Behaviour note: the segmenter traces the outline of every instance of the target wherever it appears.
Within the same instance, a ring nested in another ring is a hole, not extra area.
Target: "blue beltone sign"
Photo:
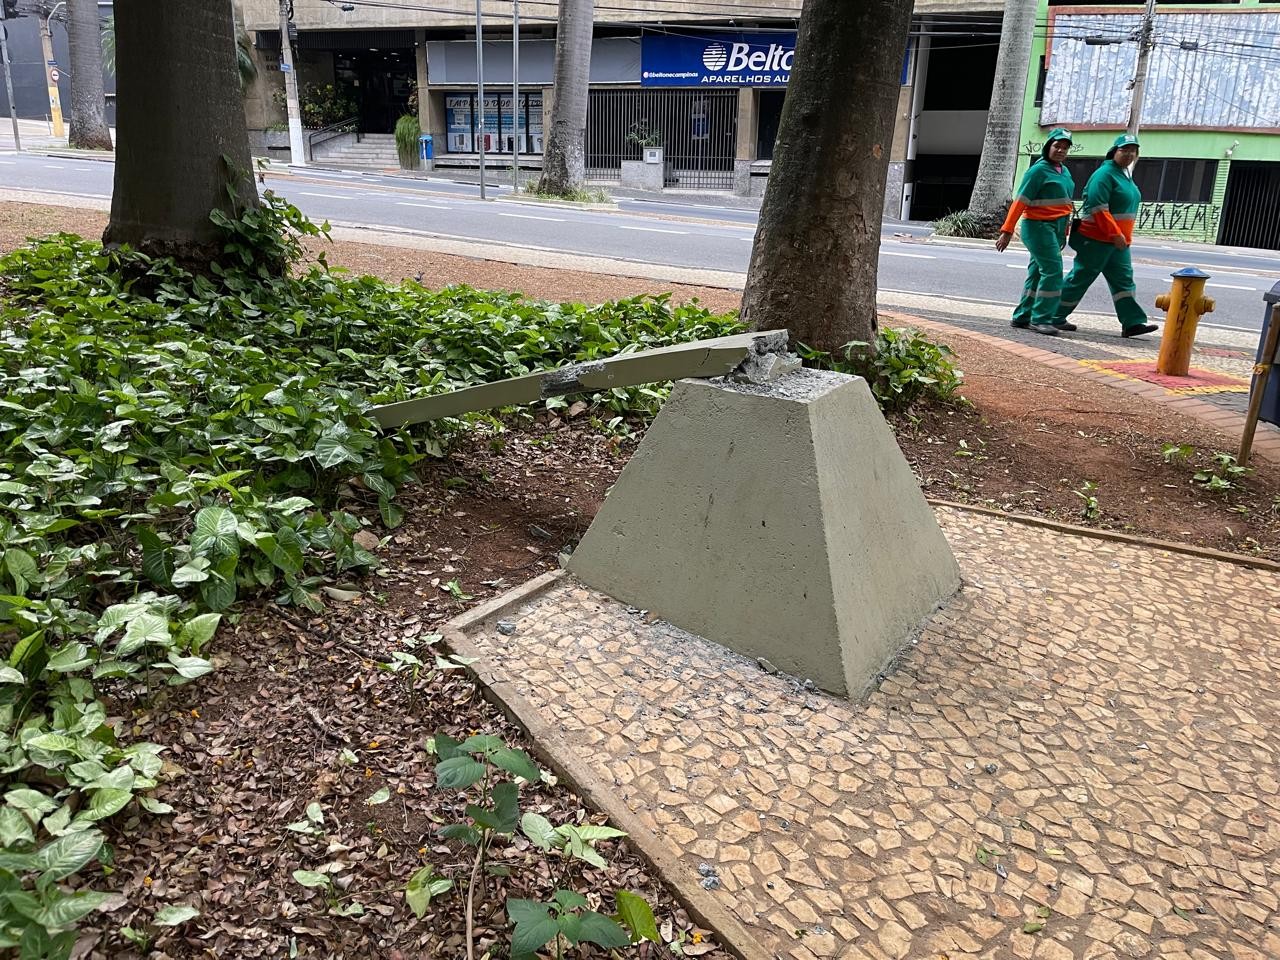
[[[641,86],[703,86],[746,87],[785,86],[789,81],[797,36],[793,33],[761,33],[747,34],[725,33],[696,35],[646,34],[642,37],[641,56]]]

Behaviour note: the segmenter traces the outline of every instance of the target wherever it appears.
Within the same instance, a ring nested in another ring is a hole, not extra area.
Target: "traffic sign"
[[[60,78],[60,74],[59,70],[55,67],[50,69],[50,81],[55,84],[59,83]]]

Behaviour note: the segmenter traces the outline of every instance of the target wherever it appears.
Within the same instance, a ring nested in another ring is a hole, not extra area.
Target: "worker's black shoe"
[[[1156,331],[1159,327],[1154,324],[1141,324],[1127,327],[1122,330],[1122,337],[1126,338],[1130,338],[1147,334]]]
[[[1060,332],[1075,332],[1078,328],[1076,324],[1064,320],[1062,321],[1054,321],[1051,325]]]
[[[1010,327],[1017,329],[1027,329],[1030,325],[1029,321],[1014,319],[1016,320],[1011,321]]]
[[[1038,324],[1031,324],[1030,329],[1039,334],[1049,336],[1059,336],[1059,329],[1051,324]]]

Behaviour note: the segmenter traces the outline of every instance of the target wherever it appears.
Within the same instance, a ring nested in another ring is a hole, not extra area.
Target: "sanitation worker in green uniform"
[[[1081,225],[1072,235],[1072,246],[1076,253],[1073,269],[1065,284],[1055,321],[1065,321],[1100,273],[1105,277],[1111,292],[1115,311],[1122,326],[1122,336],[1129,338],[1158,330],[1137,301],[1130,246],[1142,194],[1132,178],[1132,167],[1140,154],[1137,137],[1125,134],[1116,139],[1103,164],[1088,181],[1084,193]]]
[[[1008,246],[1018,221],[1022,217],[1021,238],[1031,257],[1022,298],[1013,313],[1012,326],[1016,328],[1030,328],[1036,332],[1051,335],[1076,329],[1076,325],[1057,317],[1062,294],[1064,273],[1062,251],[1067,239],[1068,226],[1073,209],[1074,181],[1064,162],[1072,142],[1072,133],[1057,127],[1050,132],[1041,152],[1041,158],[1032,165],[1024,176],[995,244],[997,251],[1003,252]]]

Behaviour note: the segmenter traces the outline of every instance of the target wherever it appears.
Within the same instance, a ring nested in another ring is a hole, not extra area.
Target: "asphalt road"
[[[547,251],[741,273],[747,268],[756,222],[755,210],[675,200],[621,199],[618,212],[581,210],[528,203],[479,201],[477,185],[440,178],[428,180],[313,169],[288,175],[268,175],[267,186],[289,199],[313,219],[414,231],[443,238],[507,243]],[[1019,298],[1027,257],[1019,248],[998,255],[989,245],[927,242],[928,226],[887,222],[882,233],[880,290],[1009,307]],[[1263,312],[1262,294],[1280,279],[1280,253],[1139,241],[1134,248],[1140,299],[1151,312],[1153,297],[1169,288],[1168,273],[1182,265],[1196,265],[1213,275],[1207,286],[1219,307],[1201,326],[1244,331],[1258,330]],[[0,187],[106,198],[111,194],[113,169],[111,162],[0,152]],[[1081,310],[1110,314],[1110,296],[1100,279],[1083,302]],[[491,194],[510,196],[510,186],[491,188]]]

